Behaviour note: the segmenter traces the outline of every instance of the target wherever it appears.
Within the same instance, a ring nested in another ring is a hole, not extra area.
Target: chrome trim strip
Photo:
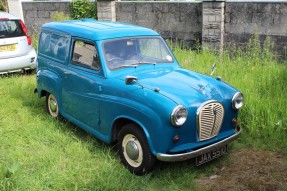
[[[223,147],[223,146],[228,144],[236,139],[240,136],[241,132],[241,128],[240,127],[236,128],[239,129],[236,133],[231,136],[224,139],[211,145],[201,148],[200,149],[185,153],[177,154],[167,154],[159,153],[156,155],[157,159],[161,161],[172,162],[187,160],[193,158],[194,158],[203,154],[217,149]]]

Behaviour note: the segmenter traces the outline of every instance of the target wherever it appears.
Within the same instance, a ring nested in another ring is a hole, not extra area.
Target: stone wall
[[[70,2],[54,2],[48,1],[50,2],[22,2],[23,14],[25,24],[30,32],[32,33],[39,30],[42,24],[49,22],[53,21],[52,20],[51,18],[54,13],[59,12],[64,12],[65,14],[69,14],[70,12]]]
[[[210,2],[206,3],[202,3],[202,11],[203,12],[202,19],[203,20],[202,25],[202,44],[204,48],[209,48],[221,51],[223,51],[223,47],[224,41],[223,37],[224,31],[224,2]]]
[[[98,16],[99,20],[107,20],[125,22],[135,24],[154,29],[167,39],[180,40],[186,41],[191,46],[197,42],[202,43],[203,47],[208,46],[222,51],[223,45],[227,46],[231,44],[246,45],[253,34],[259,35],[262,44],[268,35],[270,36],[276,47],[281,55],[286,52],[287,40],[287,0],[271,1],[264,0],[264,2],[253,1],[234,1],[230,0],[214,1],[203,0],[203,2],[158,2],[154,1],[136,2],[129,2],[109,0],[98,0]],[[24,20],[27,26],[30,31],[39,30],[39,27],[44,23],[52,21],[51,16],[56,12],[70,13],[70,2],[56,2],[22,2]]]
[[[197,41],[201,41],[202,21],[202,7],[201,3],[163,2],[116,2],[116,19],[117,21],[130,23],[150,28],[155,30],[162,35],[164,39],[179,40],[183,40],[187,42],[192,45]]]
[[[260,2],[255,3],[245,2],[240,3],[238,2],[225,2],[225,28],[224,41],[227,46],[232,43],[245,45],[254,33],[255,34],[259,35],[262,44],[268,35],[271,39],[274,44],[275,44],[280,55],[284,54],[287,44],[287,2]]]
[[[257,1],[234,1],[230,0],[214,1],[203,0],[203,2],[196,3],[188,2],[116,2],[116,20],[118,21],[136,24],[154,29],[161,34],[164,38],[170,39],[175,39],[188,41],[192,45],[198,38],[203,46],[208,46],[217,50],[222,50],[224,44],[226,46],[231,44],[242,45],[246,45],[253,34],[259,35],[262,44],[267,36],[270,36],[280,55],[284,53],[287,43],[287,0],[273,1],[272,0],[263,2]]]
[[[97,16],[99,20],[116,21],[116,17],[115,4],[117,2],[113,1],[109,1],[102,0],[98,1],[97,2]]]

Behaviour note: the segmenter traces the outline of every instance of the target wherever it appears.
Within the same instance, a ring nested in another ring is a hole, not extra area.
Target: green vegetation
[[[71,4],[71,17],[74,19],[91,18],[97,18],[97,12],[96,1],[94,2],[89,1],[91,0],[73,0]]]
[[[244,131],[243,135],[239,142],[245,146],[249,145],[275,151],[279,150],[287,154],[287,142],[282,140],[287,140],[287,101],[286,97],[287,93],[287,67],[286,63],[282,63],[273,57],[273,46],[268,37],[261,49],[258,38],[256,35],[251,40],[245,50],[234,48],[232,51],[223,53],[220,57],[217,53],[209,51],[194,51],[186,50],[174,47],[174,52],[183,67],[194,70],[207,75],[211,74],[212,64],[216,63],[217,69],[213,76],[220,76],[222,80],[232,85],[242,91],[245,97],[245,104],[239,115],[240,123]]]
[[[56,12],[52,14],[51,17],[53,21],[69,20],[71,19],[71,17],[63,12]]]
[[[0,11],[8,11],[8,5],[7,0],[0,0]]]
[[[201,167],[195,167],[193,160],[177,163],[159,163],[154,172],[142,177],[138,177],[131,174],[122,166],[113,145],[105,145],[80,129],[67,122],[53,120],[47,113],[45,109],[45,98],[38,99],[37,95],[33,93],[36,83],[35,75],[10,75],[0,78],[0,103],[1,107],[0,116],[0,190],[197,190],[194,183],[194,178],[204,174],[209,174],[213,172],[218,164],[226,163],[228,157],[223,157],[219,160],[214,161]],[[217,69],[214,76],[221,76],[223,80],[233,85],[242,91],[245,96],[245,105],[240,114],[240,123],[244,131],[242,137],[231,145],[230,149],[250,146],[279,151],[287,154],[287,123],[286,118],[287,106],[287,65],[278,63],[273,57],[270,51],[270,42],[266,41],[263,53],[258,50],[258,45],[255,37],[245,51],[238,50],[232,52],[232,58],[230,58],[231,53],[219,55],[208,51],[193,51],[173,47],[176,56],[183,67],[210,75],[213,62],[217,64]]]
[[[171,164],[160,164],[154,173],[143,177],[138,177],[133,175],[123,167],[113,145],[107,145],[102,143],[80,129],[67,122],[53,120],[47,113],[45,109],[45,99],[40,99],[32,92],[36,86],[35,79],[35,75],[14,75],[0,78],[0,104],[2,105],[0,113],[0,190],[6,191],[13,190],[111,190],[169,190],[171,189],[180,190],[184,188],[194,188],[193,180],[197,173],[203,172],[209,170],[217,161],[206,166],[201,169],[196,169],[194,163],[189,161],[181,163]]]

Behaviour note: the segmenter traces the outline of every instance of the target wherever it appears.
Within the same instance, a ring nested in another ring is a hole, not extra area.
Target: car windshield
[[[112,70],[127,67],[135,67],[142,64],[152,64],[165,63],[169,63],[173,62],[173,58],[170,53],[167,47],[161,38],[155,37],[144,37],[140,38],[128,38],[112,40],[109,40],[103,43],[103,50],[108,68]]]
[[[0,20],[0,38],[10,38],[14,37],[25,36],[25,35],[20,24],[20,21],[18,20]]]

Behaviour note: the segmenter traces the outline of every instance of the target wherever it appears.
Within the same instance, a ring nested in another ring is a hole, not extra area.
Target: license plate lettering
[[[205,153],[200,156],[196,157],[196,165],[198,166],[205,163],[210,161],[223,155],[227,153],[227,145],[223,146],[225,147],[220,148],[217,150],[212,151]]]
[[[0,45],[0,52],[4,52],[17,50],[16,49],[16,44],[11,44],[13,45]]]

